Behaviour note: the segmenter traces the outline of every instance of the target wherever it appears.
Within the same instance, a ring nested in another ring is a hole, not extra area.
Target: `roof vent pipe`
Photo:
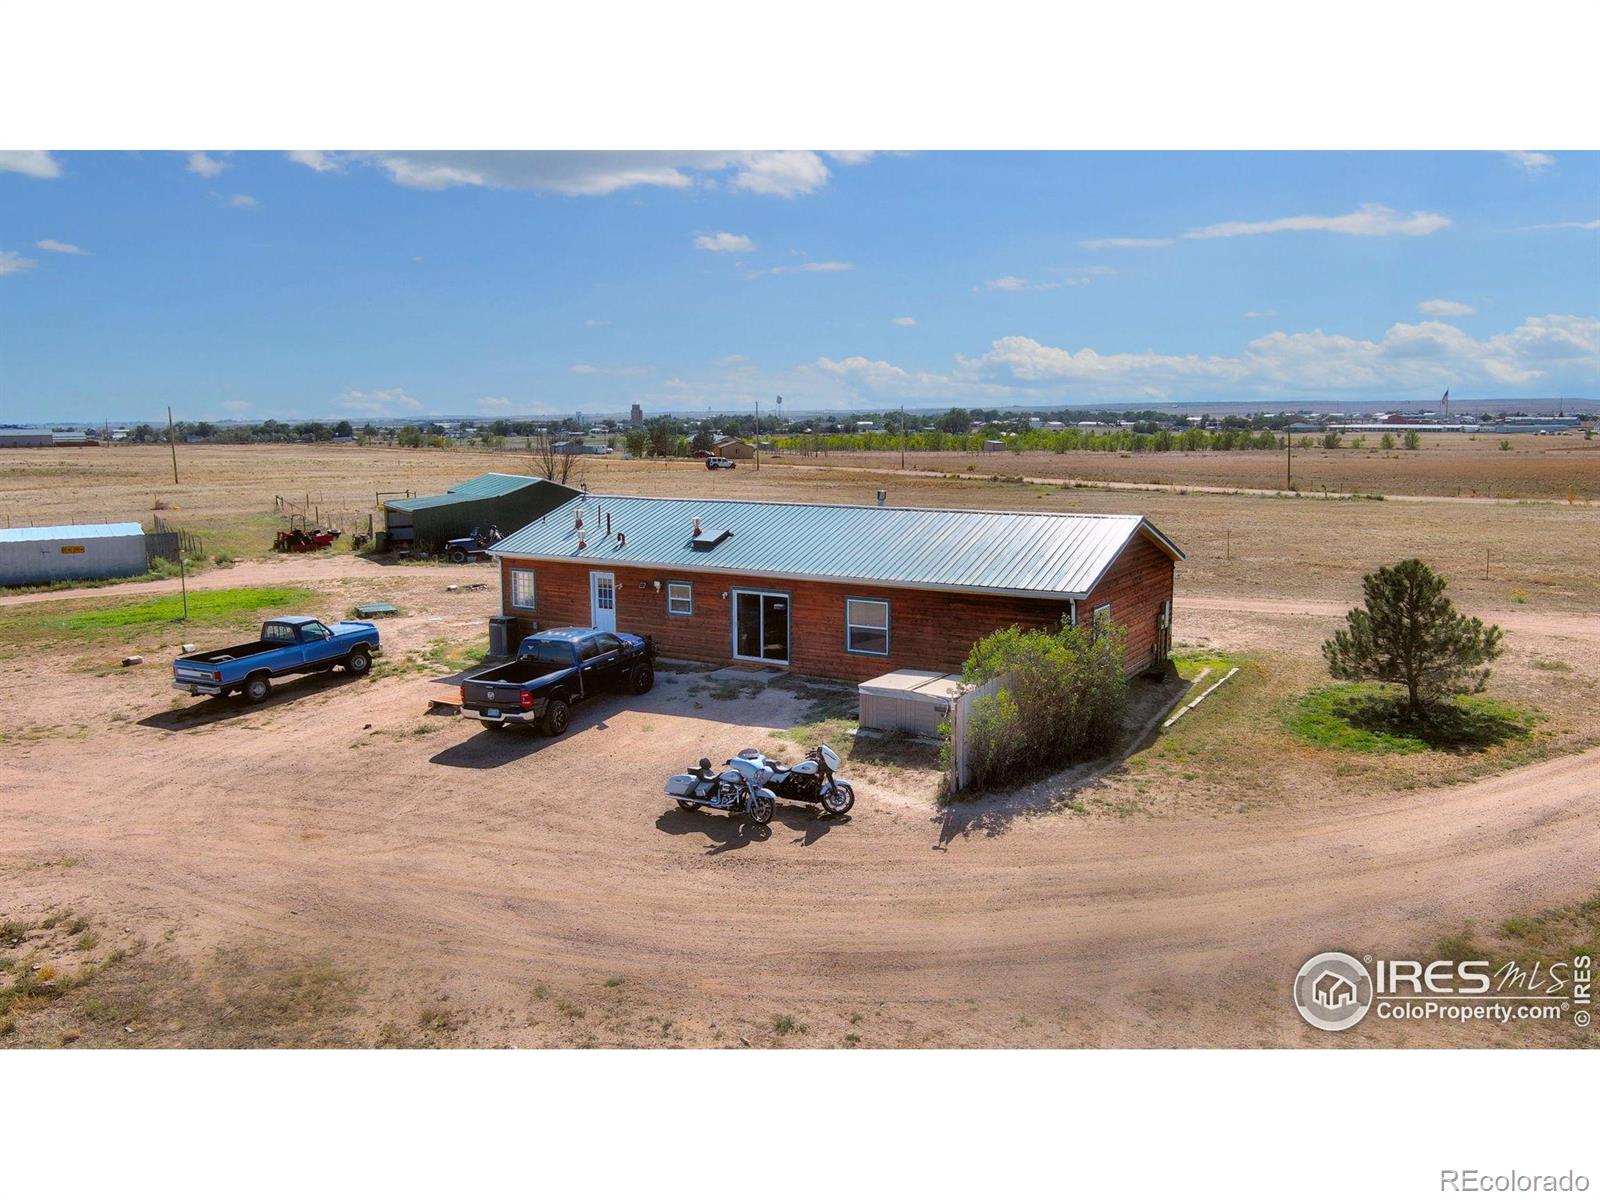
[[[701,520],[698,516],[692,519],[692,536],[696,538],[701,537],[702,529]]]
[[[611,534],[611,514],[607,511],[605,520],[606,528],[606,534],[609,538]]]
[[[620,531],[616,535],[616,543],[619,548],[626,546],[626,534]]]
[[[880,488],[876,493],[877,506],[881,508],[886,506],[888,492]]]
[[[575,525],[575,529],[580,530],[584,528],[584,520],[582,510],[576,510]]]

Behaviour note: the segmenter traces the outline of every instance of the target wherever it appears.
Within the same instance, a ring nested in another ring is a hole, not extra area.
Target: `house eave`
[[[1067,602],[1088,598],[1089,591],[1011,589],[931,582],[890,580],[857,576],[804,574],[722,566],[711,564],[705,566],[634,560],[621,560],[573,555],[539,555],[491,550],[486,552],[489,556],[511,562],[582,564],[594,569],[622,569],[715,575],[739,575],[753,578],[875,588],[883,588]]]

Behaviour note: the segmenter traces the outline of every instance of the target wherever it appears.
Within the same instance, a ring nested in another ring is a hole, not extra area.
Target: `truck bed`
[[[486,669],[466,678],[462,685],[470,689],[473,685],[517,687],[536,682],[548,676],[572,670],[570,667],[562,667],[543,662],[524,660],[514,660]]]
[[[194,664],[213,665],[246,657],[285,646],[291,643],[258,640],[250,643],[219,650],[182,656],[177,662]]]

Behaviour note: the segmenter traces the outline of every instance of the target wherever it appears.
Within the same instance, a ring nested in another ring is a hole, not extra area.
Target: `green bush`
[[[1024,630],[1014,627],[991,634],[975,644],[964,665],[963,678],[977,685],[1003,676],[1007,683],[993,695],[975,701],[969,726],[968,757],[973,786],[982,789],[1020,781],[1023,777],[1069,764],[1110,745],[1118,735],[1126,709],[1127,693],[1122,629],[1115,627],[1074,627],[1064,624],[1058,630]]]

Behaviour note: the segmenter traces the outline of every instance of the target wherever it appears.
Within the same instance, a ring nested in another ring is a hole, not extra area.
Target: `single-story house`
[[[860,681],[900,668],[958,670],[974,640],[997,629],[1102,619],[1126,628],[1128,670],[1138,671],[1168,656],[1175,565],[1182,552],[1144,517],[1038,512],[953,511],[823,504],[584,495],[562,505],[491,547],[501,571],[501,615],[520,618],[523,630],[584,624],[652,636],[662,655],[696,660],[787,666],[800,673]]]
[[[577,490],[543,478],[491,472],[469,479],[441,495],[390,499],[384,501],[384,519],[390,548],[437,551],[451,539],[470,535],[474,527],[486,532],[492,525],[504,530],[518,528],[582,494]]]
[[[725,457],[732,460],[749,460],[754,458],[756,451],[752,444],[741,439],[732,437],[721,437],[714,443],[712,451],[714,455]]]

